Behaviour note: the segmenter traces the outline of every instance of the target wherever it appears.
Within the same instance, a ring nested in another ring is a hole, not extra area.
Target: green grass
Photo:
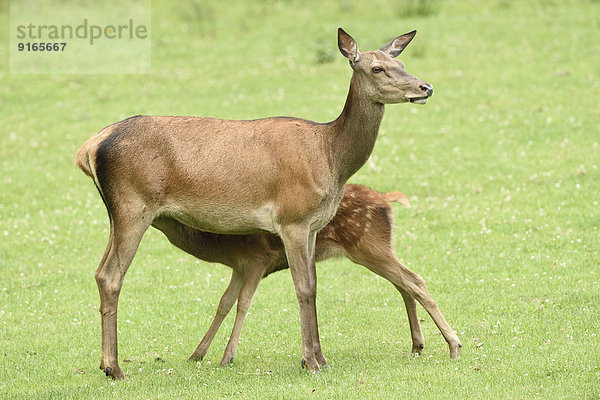
[[[235,5],[217,1],[153,2],[152,74],[144,75],[21,75],[8,72],[8,29],[0,31],[0,294],[0,398],[225,398],[600,399],[600,167],[600,4],[596,1],[454,1],[378,1],[374,3],[268,1]],[[227,267],[199,262],[173,248],[157,231],[148,231],[124,283],[119,312],[120,360],[127,379],[121,382],[108,381],[98,369],[100,348],[99,301],[93,274],[106,244],[108,225],[105,209],[91,181],[74,167],[74,153],[87,138],[106,125],[134,114],[203,115],[236,119],[288,114],[323,122],[335,118],[343,106],[351,70],[336,49],[336,30],[339,25],[353,35],[362,50],[376,48],[393,36],[417,29],[419,34],[401,57],[409,71],[433,84],[437,93],[426,106],[388,105],[373,157],[351,180],[382,191],[401,190],[410,197],[414,209],[396,208],[396,250],[399,257],[425,278],[432,295],[464,344],[461,360],[450,360],[444,340],[421,308],[426,347],[421,357],[411,357],[408,325],[400,296],[386,281],[343,259],[319,264],[318,306],[323,346],[332,368],[314,376],[300,369],[300,333],[296,299],[288,272],[280,272],[262,282],[244,328],[236,361],[232,368],[217,368],[233,322],[232,315],[225,322],[204,362],[185,362],[205,332],[230,275]],[[0,24],[8,26],[8,5],[1,3]]]

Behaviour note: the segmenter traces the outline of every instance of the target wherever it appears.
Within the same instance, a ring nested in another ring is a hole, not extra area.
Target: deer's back
[[[307,216],[324,225],[334,212],[339,193],[323,143],[320,138],[324,125],[293,118],[271,118],[259,120],[239,121],[194,117],[167,117],[135,116],[107,127],[93,137],[82,147],[94,163],[98,182],[109,204],[125,197],[136,197],[146,204],[151,204],[159,214],[167,215],[198,229],[222,233],[251,233],[262,230],[276,231],[276,225]]]

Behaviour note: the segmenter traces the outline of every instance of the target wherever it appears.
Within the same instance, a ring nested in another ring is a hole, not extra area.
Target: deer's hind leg
[[[139,207],[139,211],[109,209],[109,214],[111,226],[109,241],[103,257],[95,275],[100,297],[100,305],[102,336],[102,344],[100,368],[109,376],[115,379],[122,379],[124,375],[118,364],[117,323],[117,315],[118,301],[124,278],[137,250],[142,237],[150,225],[153,217],[145,207]]]
[[[446,321],[426,286],[422,277],[405,266],[388,250],[377,252],[366,252],[352,255],[351,259],[355,262],[364,266],[391,282],[400,292],[404,298],[413,337],[413,351],[415,344],[419,347],[419,340],[422,344],[422,334],[419,335],[420,331],[420,327],[416,318],[416,310],[413,306],[415,299],[422,305],[431,317],[449,345],[451,358],[459,358],[462,346],[459,339],[456,334]],[[414,299],[411,303],[411,296]]]
[[[424,347],[424,338],[422,333],[420,324],[417,312],[417,303],[413,296],[412,296],[405,290],[399,286],[395,286],[401,294],[403,298],[408,318],[412,341],[413,342],[412,349],[412,353],[421,353]]]

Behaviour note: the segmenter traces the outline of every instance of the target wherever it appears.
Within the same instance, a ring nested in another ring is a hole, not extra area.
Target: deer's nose
[[[428,96],[432,96],[433,94],[433,87],[431,84],[424,82],[419,86],[419,88],[422,92]]]

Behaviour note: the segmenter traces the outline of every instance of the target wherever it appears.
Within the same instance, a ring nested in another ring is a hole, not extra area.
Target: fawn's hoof
[[[461,348],[462,350],[462,345],[459,341],[456,345],[450,345],[450,356],[453,358],[460,358]]]

